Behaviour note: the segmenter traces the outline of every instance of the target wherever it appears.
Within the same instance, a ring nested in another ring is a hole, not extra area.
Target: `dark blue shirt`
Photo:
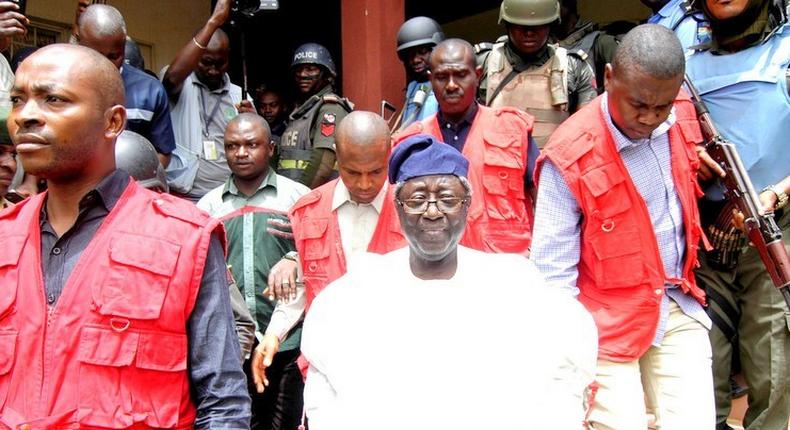
[[[456,123],[452,123],[445,118],[440,110],[437,115],[437,120],[439,124],[444,142],[454,147],[459,151],[462,152],[473,123],[478,111],[478,104],[474,102],[460,122]],[[532,136],[529,137],[527,167],[524,178],[525,190],[530,190],[533,186],[533,175],[536,161],[540,152]]]
[[[123,65],[121,72],[125,91],[127,114],[127,129],[143,136],[151,142],[159,154],[170,154],[176,147],[169,109],[168,98],[164,88],[159,80],[129,65]]]
[[[218,428],[249,429],[250,417],[250,399],[247,391],[246,377],[242,370],[242,361],[231,309],[223,247],[215,234],[211,239],[201,284],[193,311],[187,322],[189,376],[193,399],[197,408],[195,427],[199,429]],[[78,217],[73,226],[59,238],[47,219],[46,204],[42,205],[40,217],[42,270],[44,277],[47,302],[52,306],[56,303],[69,276],[86,248],[108,214],[112,211],[128,184],[130,179],[127,173],[116,169],[80,200]]]

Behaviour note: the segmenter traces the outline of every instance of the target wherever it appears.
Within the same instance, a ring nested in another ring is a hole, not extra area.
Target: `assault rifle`
[[[790,309],[790,260],[782,239],[782,233],[775,220],[773,213],[760,214],[762,205],[733,143],[729,141],[718,132],[706,106],[687,75],[684,80],[693,101],[701,128],[707,153],[722,167],[727,175],[720,180],[725,189],[725,195],[744,216],[744,228],[751,243],[757,248],[759,255],[769,274],[773,283],[783,295],[786,304]]]

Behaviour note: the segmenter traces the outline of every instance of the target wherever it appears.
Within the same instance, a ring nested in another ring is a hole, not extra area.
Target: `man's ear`
[[[125,128],[127,115],[125,107],[121,105],[114,105],[105,112],[105,137],[114,140]]]
[[[614,77],[614,70],[611,63],[607,63],[605,66],[604,73],[604,89],[608,92],[611,85],[611,83]]]
[[[475,67],[475,71],[478,81],[480,80],[483,72],[483,65],[481,64],[482,65],[478,65]]]

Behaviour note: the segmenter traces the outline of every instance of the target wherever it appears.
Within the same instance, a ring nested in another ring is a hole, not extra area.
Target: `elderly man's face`
[[[90,166],[96,153],[107,149],[98,144],[104,137],[108,119],[102,107],[105,103],[96,87],[96,80],[91,75],[91,66],[81,56],[73,56],[61,51],[31,56],[19,66],[11,94],[12,108],[8,120],[9,132],[24,167],[28,173],[49,179],[75,177]]]
[[[470,198],[459,178],[453,175],[433,175],[409,179],[397,194],[397,209],[403,232],[410,245],[412,253],[421,258],[430,261],[440,261],[455,250],[464,230]]]
[[[16,153],[13,145],[6,143],[0,143],[0,200],[6,194],[14,177],[16,170],[16,158],[15,160]]]
[[[232,122],[227,128],[224,137],[224,147],[229,167],[235,176],[243,180],[251,181],[259,178],[268,172],[270,160],[274,151],[270,135],[261,124],[250,121]]]

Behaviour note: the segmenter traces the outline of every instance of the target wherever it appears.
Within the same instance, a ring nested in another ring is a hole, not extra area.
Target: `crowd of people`
[[[227,75],[231,41],[224,31],[234,1],[218,0],[207,21],[158,75],[146,69],[118,8],[79,0],[70,43],[45,46],[14,60],[14,69],[0,56],[0,372],[0,429],[140,428],[337,429],[728,429],[733,398],[749,396],[743,427],[749,430],[787,430],[790,419],[790,310],[742,228],[743,218],[721,185],[726,170],[708,154],[698,116],[701,104],[692,99],[683,79],[693,83],[722,135],[735,144],[765,213],[772,213],[790,253],[790,152],[784,147],[790,122],[790,2],[784,0],[642,0],[653,12],[645,24],[599,26],[581,19],[575,0],[502,0],[498,18],[505,35],[491,44],[446,37],[437,21],[420,15],[402,23],[393,49],[406,70],[405,104],[392,119],[358,109],[336,89],[338,72],[328,48],[312,42],[297,47],[290,66],[296,100],[284,89],[265,86],[248,95]],[[0,1],[0,51],[25,33],[29,22],[14,1]]]

